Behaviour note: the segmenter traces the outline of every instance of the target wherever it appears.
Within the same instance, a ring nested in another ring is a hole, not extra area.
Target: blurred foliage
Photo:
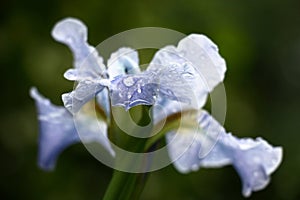
[[[72,63],[72,55],[66,47],[55,42],[50,35],[51,28],[59,20],[68,16],[79,17],[89,26],[89,40],[91,44],[97,44],[116,33],[133,28],[147,26],[165,27],[185,33],[205,33],[215,41],[227,62],[228,69],[225,84],[227,93],[228,109],[225,127],[240,137],[265,137],[271,144],[284,146],[284,160],[280,168],[272,177],[271,183],[265,190],[253,194],[250,199],[300,199],[300,144],[299,124],[300,103],[300,0],[253,0],[249,1],[229,0],[192,1],[184,0],[147,1],[139,0],[126,1],[108,0],[75,1],[67,0],[40,1],[34,0],[23,1],[3,0],[0,4],[0,72],[3,76],[0,81],[2,87],[0,128],[1,182],[1,199],[54,199],[58,200],[101,199],[111,176],[112,170],[97,161],[79,144],[73,146],[63,153],[54,172],[48,173],[41,171],[36,164],[38,129],[34,104],[28,95],[28,89],[35,84],[42,93],[57,104],[61,104],[60,94],[72,89],[72,83],[64,80],[62,74]],[[152,174],[142,196],[143,200],[158,199],[242,199],[240,179],[231,166],[221,169],[202,169],[197,172],[186,175],[179,174],[170,166]]]

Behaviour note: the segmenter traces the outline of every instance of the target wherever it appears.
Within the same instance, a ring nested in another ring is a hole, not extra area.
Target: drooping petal
[[[96,123],[87,116],[83,116],[77,124],[75,128],[73,117],[64,107],[58,106],[53,105],[50,101],[39,94],[36,88],[31,88],[30,93],[31,97],[35,100],[38,112],[39,128],[40,132],[39,137],[39,144],[38,163],[41,168],[45,170],[53,170],[55,166],[57,159],[59,155],[64,149],[73,144],[81,141],[84,142],[91,142],[93,141],[98,142],[105,147],[108,152],[112,155],[114,155],[114,152],[110,146],[106,133],[107,128],[105,122],[97,122],[101,124],[100,129],[97,129],[97,133],[91,126]],[[78,128],[82,134],[79,138],[77,133]]]
[[[107,88],[104,88],[102,91],[97,94],[96,95],[96,101],[97,103],[104,112],[106,116],[106,117],[110,118],[110,106],[109,101],[110,103],[109,98],[109,92]]]
[[[89,143],[96,142],[102,145],[107,152],[112,156],[115,156],[115,153],[111,145],[107,135],[107,125],[105,121],[99,119],[94,116],[88,115],[83,111],[74,116],[75,126],[80,138],[83,143]]]
[[[120,48],[119,50],[111,54],[111,56],[108,61],[107,63],[109,79],[112,80],[116,77],[120,75],[131,74],[135,74],[140,73],[139,62],[138,55],[136,51],[130,48]]]
[[[243,187],[243,191],[242,192],[245,197],[250,196],[251,192],[261,190],[268,184],[270,174],[274,172],[281,162],[282,156],[282,147],[273,147],[264,140],[260,138],[254,140],[249,138],[243,139],[239,139],[229,133],[226,133],[223,127],[212,117],[207,112],[202,111],[198,116],[199,129],[182,129],[177,133],[173,131],[167,134],[167,139],[169,154],[171,158],[174,162],[174,166],[182,173],[186,173],[197,170],[201,167],[209,167],[216,168],[231,164],[237,171],[242,181]]]
[[[178,113],[180,113],[189,108],[190,107],[186,104],[182,102],[171,100],[168,99],[164,97],[158,97],[155,103],[152,108],[153,118],[153,124],[157,124],[173,114]]]
[[[38,159],[38,163],[41,168],[45,170],[50,170],[54,169],[57,159],[59,155],[64,149],[70,145],[79,141],[79,138],[76,132],[75,126],[74,126],[71,114],[64,108],[58,106],[52,105],[50,101],[41,96],[35,88],[32,88],[30,92],[31,97],[35,99],[38,111],[39,129],[39,144]]]

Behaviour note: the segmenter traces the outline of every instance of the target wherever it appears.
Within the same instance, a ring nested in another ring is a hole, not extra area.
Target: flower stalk
[[[110,183],[107,189],[103,199],[106,200],[116,200],[120,199],[125,200],[132,200],[139,199],[148,178],[148,173],[131,173],[120,171],[115,169]],[[115,140],[111,142],[118,143],[116,144],[129,151],[142,153],[146,151],[144,151],[147,139],[140,139],[130,136],[120,129],[113,116],[112,118],[109,132],[110,139]],[[122,153],[116,154],[115,165],[118,166],[129,166],[133,164],[142,165],[139,167],[144,168],[148,166],[144,166],[144,162],[141,163],[137,160],[132,160],[133,158],[124,157]],[[149,110],[149,107],[145,106],[138,107],[142,110],[142,116],[138,124],[143,125],[149,120],[147,118]],[[152,164],[147,161],[146,165]],[[118,140],[115,139],[118,138]]]

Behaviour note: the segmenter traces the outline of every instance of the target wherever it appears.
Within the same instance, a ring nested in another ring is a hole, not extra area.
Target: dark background
[[[0,149],[1,199],[61,200],[101,199],[110,179],[112,170],[106,167],[93,158],[81,144],[75,145],[65,151],[59,159],[56,170],[50,174],[42,171],[36,166],[37,144],[37,122],[34,103],[28,94],[29,88],[35,84],[43,94],[48,97],[56,104],[61,104],[60,94],[72,89],[72,83],[64,80],[62,73],[72,65],[72,56],[68,49],[51,38],[50,31],[57,21],[67,16],[78,17],[89,26],[89,40],[91,44],[97,44],[115,34],[128,29],[146,26],[166,27],[186,34],[193,33],[204,33],[215,41],[227,63],[228,68],[225,83],[227,95],[227,115],[225,128],[240,137],[254,137],[261,136],[274,145],[281,145],[284,149],[283,165],[273,174],[271,183],[265,190],[254,193],[250,199],[300,199],[300,125],[299,121],[300,58],[300,0],[244,0],[228,0],[192,1],[182,0],[150,1],[136,0],[130,1],[104,0],[80,1],[62,0],[44,1],[30,0],[26,1],[2,0],[0,4],[0,80],[1,90]],[[152,174],[141,199],[179,199],[243,199],[241,192],[241,184],[238,176],[232,167],[217,169],[205,169],[186,175],[179,174],[173,167],[169,167]]]

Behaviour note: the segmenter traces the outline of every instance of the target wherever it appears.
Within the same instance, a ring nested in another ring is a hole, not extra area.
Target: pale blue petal
[[[203,101],[205,100],[207,92],[202,92],[202,94],[194,92],[194,87],[190,86],[193,84],[201,82],[200,81],[197,76],[193,76],[193,74],[197,75],[193,68],[188,66],[183,66],[178,63],[170,63],[170,65],[163,67],[158,67],[154,70],[153,64],[150,69],[139,74],[129,75],[121,75],[116,77],[111,83],[111,87],[110,87],[112,99],[112,105],[119,105],[123,106],[127,109],[140,104],[149,105],[153,105],[156,101],[157,98],[159,98],[182,102],[188,105],[192,108],[196,109],[199,107],[198,102],[197,94],[204,95],[205,97]]]
[[[157,122],[161,120],[163,116],[168,116],[174,113],[184,111],[184,110],[197,108],[198,109],[202,108],[206,101],[208,93],[212,91],[215,86],[223,80],[226,69],[226,65],[224,59],[219,55],[217,47],[212,41],[205,36],[202,35],[192,34],[180,41],[177,48],[170,46],[163,48],[156,53],[147,70],[150,71],[159,72],[164,68],[173,69],[173,73],[183,74],[181,77],[177,75],[178,78],[183,78],[182,82],[172,78],[177,76],[173,74],[169,76],[170,80],[167,75],[161,78],[162,83],[173,85],[173,91],[176,91],[178,96],[186,96],[190,92],[190,102],[186,103],[182,101],[174,102],[169,98],[165,99],[159,97],[156,104],[153,109],[154,118]],[[173,84],[177,82],[180,84]]]
[[[66,18],[56,24],[52,31],[53,38],[59,42],[66,44],[70,48],[73,53],[74,57],[74,65],[76,69],[83,68],[82,65],[88,66],[91,73],[101,74],[105,67],[103,63],[103,59],[99,56],[95,48],[91,46],[87,43],[87,28],[84,23],[77,19],[73,18]]]
[[[110,80],[114,82],[115,85],[117,81],[113,81],[117,76],[129,74],[135,74],[140,73],[140,69],[138,64],[139,60],[138,59],[138,55],[136,51],[130,48],[120,48],[119,50],[111,54],[111,56],[109,59],[107,64],[108,68],[107,72]],[[119,92],[115,87],[112,91],[112,104],[115,105],[122,105],[128,108],[129,110],[130,105],[134,105],[138,102],[133,99],[136,97],[130,97],[130,93],[126,94],[123,93],[127,93],[127,91],[122,91],[122,92],[124,96],[120,97],[122,94],[116,94]],[[106,113],[108,117],[109,115],[109,109],[108,93],[106,89],[106,93],[105,95],[103,90],[98,96],[97,94],[97,102],[105,102],[106,105],[101,106],[104,107]],[[123,98],[128,97],[129,96],[129,99],[132,98],[135,103],[126,103],[129,102],[131,101]],[[143,101],[139,101],[146,104],[148,104]],[[123,99],[126,102],[122,102],[122,98]]]
[[[32,88],[30,92],[31,97],[35,99],[38,111],[39,129],[39,144],[38,159],[38,163],[41,168],[45,170],[50,170],[54,169],[56,162],[57,158],[62,151],[70,145],[79,141],[80,140],[77,134],[73,121],[72,115],[63,107],[56,106],[52,104],[49,100],[41,96],[35,88]]]
[[[147,71],[143,73],[132,75],[121,75],[117,77],[111,82],[110,89],[111,100],[113,106],[122,106],[128,109],[134,106],[141,105],[153,105],[158,97],[160,98],[184,102],[190,105],[197,104],[191,101],[196,100],[193,97],[193,92],[184,86],[189,83],[187,83],[182,79],[181,75],[176,73],[172,74],[171,67],[164,70],[161,70],[159,74]],[[163,82],[166,80],[165,76],[169,76],[169,80],[173,79],[173,84]],[[180,84],[183,87],[179,87]]]
[[[183,38],[179,43],[177,49],[180,54],[191,63],[192,63],[195,68],[199,74],[203,77],[208,87],[209,91],[212,91],[215,86],[223,80],[225,75],[226,69],[226,64],[224,59],[220,55],[218,51],[218,47],[207,37],[203,35],[197,34],[192,34],[187,37]]]
[[[146,74],[136,74],[138,75],[133,75],[119,76],[114,79],[111,84],[110,92],[111,98],[111,102],[113,106],[123,106],[127,110],[132,107],[138,105],[153,105],[157,97],[158,84],[151,81],[153,80],[151,76],[150,77]]]
[[[260,138],[254,140],[249,138],[244,139],[240,139],[225,132],[224,128],[206,112],[202,111],[198,117],[199,129],[183,129],[177,134],[173,131],[167,134],[167,139],[169,154],[172,160],[175,160],[174,165],[180,172],[185,173],[197,170],[201,167],[210,167],[215,168],[224,166],[230,164],[236,169],[242,181],[243,187],[243,196],[250,196],[251,192],[260,190],[266,187],[270,179],[270,174],[274,172],[281,162],[282,158],[282,147],[273,147],[264,140]]]
[[[107,64],[108,69],[108,73],[110,80],[112,80],[116,77],[120,75],[131,74],[135,74],[140,73],[139,62],[138,55],[136,51],[130,48],[120,48],[119,50],[111,54],[111,56],[108,61]]]
[[[164,97],[158,97],[156,102],[155,103],[152,108],[153,120],[153,124],[157,124],[168,117],[169,116],[176,113],[180,113],[188,108],[187,104],[177,101],[170,100]]]
[[[98,105],[99,105],[102,110],[103,108],[103,110],[108,118],[110,118],[110,109],[109,96],[109,92],[107,88],[104,88],[103,90],[96,95],[96,101]]]
[[[107,135],[107,126],[106,122],[96,118],[93,116],[88,115],[81,111],[78,115],[74,116],[75,123],[76,129],[79,134],[80,138],[83,143],[88,143],[97,142],[103,146],[106,151],[112,156],[114,157],[115,153],[111,145]]]
[[[175,47],[171,46],[167,46],[156,53],[147,70],[148,72],[152,72],[158,77],[161,84],[161,88],[166,88],[172,91],[173,95],[177,97],[174,100],[186,99],[188,104],[194,107],[196,106],[198,108],[202,107],[206,99],[208,91],[205,84],[204,80],[196,70],[192,64],[181,55],[177,51]]]
[[[80,82],[72,93],[66,94],[62,96],[65,106],[73,113],[78,111],[84,104],[92,98],[99,92],[104,88],[96,82],[101,79],[106,77],[105,65],[103,63],[103,59],[99,56],[97,51],[94,47],[90,46],[87,42],[87,28],[80,20],[72,18],[66,18],[56,24],[52,31],[52,35],[54,39],[60,42],[65,44],[72,50],[74,57],[74,65],[75,69],[70,69],[65,72],[64,77],[69,80]],[[108,108],[108,100],[107,91],[102,94],[98,94],[97,96],[101,97],[101,101],[98,102],[100,106],[105,112],[109,113]]]
[[[95,126],[96,122],[89,117],[81,114],[81,117],[78,121],[75,128],[73,117],[64,107],[58,106],[53,105],[50,101],[39,94],[36,88],[31,88],[30,93],[31,97],[35,99],[38,112],[39,127],[40,131],[39,138],[39,144],[38,163],[41,168],[45,170],[53,170],[55,166],[57,159],[59,155],[64,149],[73,144],[81,141],[85,143],[93,142],[97,142],[104,146],[107,151],[112,155],[114,155],[114,152],[110,146],[106,133],[107,128],[105,123],[97,121],[97,125],[100,124],[96,130],[93,126]],[[80,130],[81,135],[79,137],[76,130]]]
[[[71,93],[66,93],[62,95],[62,99],[65,107],[73,114],[79,111],[84,104],[85,104],[92,99],[100,92],[104,89],[104,86],[100,85],[99,83],[95,83],[92,81],[82,81],[80,82],[79,82],[74,91],[70,92]]]
[[[72,69],[68,69],[64,74],[64,76],[67,80],[74,81],[91,80],[95,79],[98,76],[94,77],[93,78],[93,74],[92,76],[91,73],[87,70]]]

